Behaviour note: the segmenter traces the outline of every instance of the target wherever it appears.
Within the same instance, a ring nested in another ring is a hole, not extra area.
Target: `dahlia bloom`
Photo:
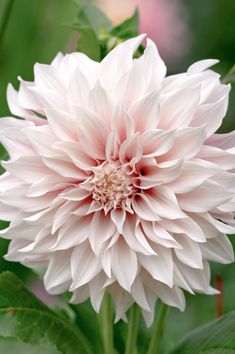
[[[227,109],[230,86],[221,84],[217,73],[209,69],[217,60],[202,60],[190,66],[186,73],[166,77],[166,68],[153,42],[149,39],[144,54],[139,59],[133,59],[133,54],[145,36],[141,35],[116,47],[99,63],[93,61],[82,53],[58,54],[51,65],[36,64],[34,68],[35,82],[27,82],[20,79],[20,87],[17,93],[10,84],[8,88],[8,101],[12,114],[24,119],[2,118],[0,122],[0,140],[10,155],[10,160],[1,162],[6,171],[0,178],[0,218],[10,221],[10,227],[1,232],[1,236],[11,240],[7,256],[8,260],[21,262],[27,266],[45,269],[44,282],[48,293],[57,294],[69,290],[73,292],[71,301],[78,303],[90,298],[94,309],[98,312],[105,289],[111,294],[116,308],[116,319],[125,318],[127,309],[135,302],[140,306],[147,325],[152,322],[154,315],[154,306],[157,299],[183,310],[185,306],[184,289],[191,293],[197,292],[211,294],[217,292],[210,285],[210,275],[209,260],[224,263],[234,261],[232,248],[226,234],[235,233],[235,134],[214,134],[221,124]]]

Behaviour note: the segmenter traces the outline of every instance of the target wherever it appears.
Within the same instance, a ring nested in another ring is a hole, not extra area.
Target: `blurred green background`
[[[49,63],[59,50],[65,52],[75,49],[76,43],[73,32],[64,25],[74,19],[76,9],[75,4],[69,0],[0,0],[0,30],[5,22],[4,33],[0,31],[0,116],[6,116],[10,114],[6,102],[6,88],[9,81],[17,88],[17,76],[21,76],[26,80],[33,80],[33,66],[35,62]],[[164,57],[164,47],[159,46],[160,53],[169,65],[169,73],[171,74],[186,70],[189,65],[195,61],[206,58],[218,58],[221,62],[215,68],[223,77],[235,62],[235,0],[183,0],[176,3],[180,8],[176,11],[178,24],[182,23],[184,32],[181,41],[185,42],[181,53],[176,56],[168,51]],[[170,346],[184,334],[193,328],[215,318],[216,310],[216,297],[200,295],[194,296],[189,295],[187,299],[187,309],[183,314],[176,310],[171,310],[167,332],[169,340],[166,344]],[[212,285],[216,276],[222,276],[224,288],[223,299],[225,312],[235,309],[235,283],[234,279],[235,265],[212,265]],[[19,265],[5,262],[2,257],[6,253],[7,245],[6,241],[0,240],[0,271],[7,269],[12,269],[22,278],[27,279],[32,276],[30,271]],[[25,354],[40,353],[40,348],[36,349],[25,345],[11,344],[9,350],[9,342],[0,340],[0,352],[15,353],[17,347],[17,352]],[[229,131],[235,128],[235,87],[232,87],[229,111],[221,131]],[[170,34],[165,35],[164,26],[158,32],[156,41],[161,40],[164,44],[164,35],[167,39]],[[121,6],[126,6],[128,0],[124,2],[117,2]],[[161,16],[162,7],[159,6],[158,16]],[[156,11],[158,11],[157,5],[161,3],[156,0]],[[175,23],[172,19],[172,28]],[[6,16],[7,9],[10,10]],[[6,225],[2,223],[2,228]]]

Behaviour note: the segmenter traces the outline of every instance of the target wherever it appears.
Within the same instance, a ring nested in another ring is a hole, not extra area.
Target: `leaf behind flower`
[[[21,280],[16,277],[13,273],[7,271],[0,274],[0,336],[5,338],[12,337],[24,343],[29,343],[51,349],[54,354],[55,348],[60,352],[66,354],[74,354],[74,347],[77,354],[93,354],[92,348],[86,337],[81,333],[80,329],[51,310],[31,293],[27,290]]]
[[[230,354],[235,353],[235,311],[232,311],[224,316],[194,330],[182,339],[171,353],[172,354]]]

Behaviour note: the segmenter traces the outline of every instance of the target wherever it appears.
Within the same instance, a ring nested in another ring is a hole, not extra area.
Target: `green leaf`
[[[24,343],[20,342],[13,338],[1,338],[0,336],[0,353],[15,354],[60,354],[60,352],[55,348],[49,347],[51,348],[46,348],[40,345],[28,344],[30,343]]]
[[[51,348],[65,354],[92,354],[93,352],[89,343],[78,327],[77,327],[51,310],[26,289],[22,281],[17,278],[13,273],[7,271],[0,274],[0,337],[12,337],[22,342],[41,346],[47,348]]]
[[[86,26],[79,26],[81,27],[76,27],[79,32],[79,37],[77,46],[77,50],[85,54],[95,61],[99,61],[100,59],[100,51],[99,42],[97,37],[95,33],[90,27]]]
[[[235,82],[235,63],[232,67],[222,80],[223,85],[224,84],[233,83]]]
[[[139,19],[138,10],[136,9],[132,17],[129,18],[123,22],[119,25],[112,29],[111,34],[113,36],[115,36],[122,39],[129,39],[129,38],[137,36],[138,34]]]
[[[99,40],[99,35],[100,31],[108,32],[112,27],[111,23],[104,13],[96,6],[87,1],[83,1],[75,0],[78,7],[78,13],[75,21],[69,26],[75,30],[79,32],[79,37],[78,41],[77,50],[87,55],[92,59],[98,61],[101,59],[101,52]]]
[[[176,347],[171,353],[172,354],[230,354],[235,353],[235,311],[232,311],[224,316],[196,329],[190,333],[184,338],[180,341]]]
[[[74,24],[82,25],[89,25],[97,35],[100,31],[103,27],[106,31],[110,31],[112,27],[112,23],[111,22],[105,14],[95,5],[86,0],[74,0],[78,7],[78,11],[77,20],[75,20]]]

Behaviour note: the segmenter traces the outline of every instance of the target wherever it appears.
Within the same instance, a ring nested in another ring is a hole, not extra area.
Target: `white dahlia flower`
[[[27,82],[20,79],[19,93],[10,85],[8,89],[8,101],[12,114],[22,118],[1,118],[0,123],[0,139],[11,159],[1,162],[6,171],[0,178],[0,218],[10,221],[10,226],[0,234],[4,237],[11,240],[7,256],[7,260],[18,261],[30,267],[45,267],[44,283],[47,291],[53,294],[69,290],[73,292],[72,302],[79,303],[90,297],[94,309],[98,312],[105,289],[111,294],[116,308],[116,319],[125,318],[126,310],[135,302],[139,305],[148,324],[153,321],[155,301],[159,298],[165,303],[183,310],[185,306],[184,289],[191,293],[196,292],[211,294],[217,292],[209,285],[210,275],[209,260],[227,264],[233,260],[232,248],[226,234],[235,233],[235,134],[215,134],[226,113],[230,86],[221,84],[217,73],[208,69],[217,60],[203,60],[192,65],[186,73],[166,77],[166,68],[153,42],[149,39],[143,55],[137,59],[133,59],[133,54],[143,39],[143,34],[122,44],[111,51],[101,63],[94,62],[82,53],[58,54],[51,65],[36,64],[34,68],[35,82]]]

